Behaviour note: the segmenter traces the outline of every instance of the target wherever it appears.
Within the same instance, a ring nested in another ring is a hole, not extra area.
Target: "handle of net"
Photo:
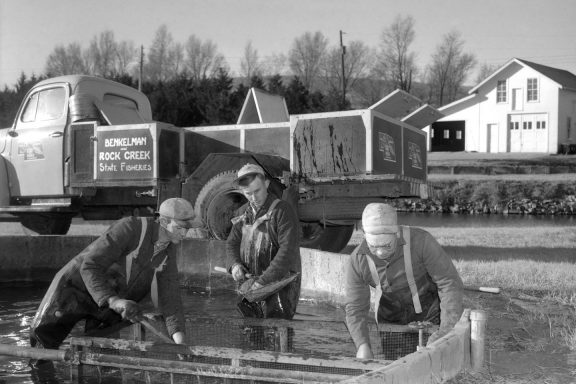
[[[465,290],[481,292],[496,294],[499,294],[501,290],[500,289],[499,287],[491,287],[473,286],[465,286],[464,288]]]
[[[228,274],[228,272],[226,268],[220,267],[215,265],[214,270],[217,272]],[[248,278],[254,277],[253,276],[253,275],[248,273],[248,274],[244,275]]]

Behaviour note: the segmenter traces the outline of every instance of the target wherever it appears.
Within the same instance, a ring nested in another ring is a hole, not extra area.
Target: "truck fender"
[[[7,160],[2,156],[0,156],[0,206],[6,206],[10,205],[10,194],[8,174],[7,165],[8,167]]]

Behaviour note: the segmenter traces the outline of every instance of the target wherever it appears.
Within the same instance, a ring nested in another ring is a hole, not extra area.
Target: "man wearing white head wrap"
[[[363,212],[362,221],[365,239],[354,251],[349,260],[346,271],[346,319],[349,331],[357,348],[357,358],[373,358],[374,354],[369,339],[367,322],[370,305],[370,287],[376,287],[376,297],[374,305],[376,321],[397,324],[407,324],[414,321],[428,321],[440,325],[440,329],[429,337],[428,344],[447,333],[457,322],[462,312],[463,285],[458,273],[449,257],[435,239],[427,232],[421,229],[398,226],[396,210],[392,206],[381,203],[371,203],[366,206]]]

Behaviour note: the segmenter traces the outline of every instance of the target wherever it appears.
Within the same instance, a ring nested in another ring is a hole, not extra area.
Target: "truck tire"
[[[232,227],[231,219],[234,217],[236,211],[248,201],[243,194],[234,187],[233,182],[236,177],[237,171],[227,171],[219,174],[214,177],[207,182],[200,191],[195,202],[195,212],[203,221],[208,231],[212,237],[221,240],[226,240]]]
[[[65,235],[68,231],[70,227],[72,219],[72,215],[66,214],[32,214],[28,215],[24,215],[20,216],[20,221],[22,226],[40,235]]]
[[[354,231],[354,225],[324,226],[319,222],[309,223],[301,222],[301,247],[316,249],[331,252],[339,252],[346,247]]]

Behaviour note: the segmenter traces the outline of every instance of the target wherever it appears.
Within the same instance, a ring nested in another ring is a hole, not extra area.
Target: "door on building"
[[[518,114],[509,116],[509,152],[548,152],[548,118],[547,114]]]
[[[487,152],[492,153],[498,153],[499,151],[499,129],[498,124],[488,124],[487,129]]]
[[[430,132],[431,138],[431,151],[465,151],[465,121],[446,121],[444,122],[436,122],[432,124]]]

